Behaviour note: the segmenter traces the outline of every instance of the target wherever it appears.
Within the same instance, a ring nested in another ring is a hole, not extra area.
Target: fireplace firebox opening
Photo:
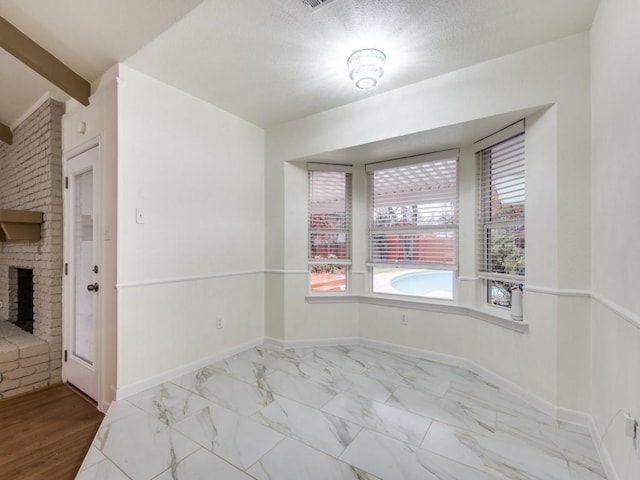
[[[34,320],[34,292],[33,269],[23,268],[13,268],[10,275],[11,293],[10,320],[23,330],[33,334]]]

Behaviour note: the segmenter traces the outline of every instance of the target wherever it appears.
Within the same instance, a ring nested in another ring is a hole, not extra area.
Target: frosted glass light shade
[[[365,90],[373,88],[377,85],[384,72],[384,67],[386,60],[386,56],[382,51],[375,49],[361,49],[350,55],[347,62],[349,71],[350,78],[354,81],[356,87]]]

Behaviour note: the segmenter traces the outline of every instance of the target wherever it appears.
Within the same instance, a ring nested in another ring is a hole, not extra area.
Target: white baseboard
[[[462,367],[467,365],[463,358],[447,354],[434,352],[414,347],[405,346],[377,340],[365,338],[359,338],[356,343],[370,347],[387,351],[426,359],[452,366]]]
[[[589,428],[589,425],[591,421],[591,417],[588,413],[583,412],[562,407],[557,407],[556,417],[558,421],[579,425]]]
[[[359,343],[364,345],[389,351],[419,357],[449,365],[467,369],[481,376],[490,382],[519,398],[526,403],[554,418],[558,415],[556,406],[544,399],[526,390],[520,386],[469,359],[452,355],[434,352],[418,348],[399,345],[373,339],[360,338]]]
[[[106,401],[101,401],[97,408],[101,413],[106,414],[112,402]]]
[[[529,391],[517,384],[503,377],[471,360],[466,359],[468,369],[488,380],[501,388],[502,390],[515,396],[527,404],[541,411],[552,418],[557,418],[557,406],[545,399]],[[586,422],[582,425],[586,426]]]
[[[620,480],[620,479],[615,469],[614,464],[605,445],[602,437],[598,429],[592,416],[589,416],[589,421],[588,425],[591,436],[595,443],[596,449],[600,457],[601,463],[605,472],[606,476],[608,480]]]
[[[106,414],[109,408],[113,402],[116,398],[116,390],[115,386],[111,385],[109,388],[110,395],[108,399],[103,399],[98,406],[98,410],[101,412]]]
[[[242,352],[260,345],[264,343],[264,339],[260,337],[201,359],[161,373],[143,380],[116,389],[116,400],[120,400],[171,380],[188,373]]]
[[[280,350],[290,348],[304,348],[326,346],[351,345],[360,343],[360,339],[357,337],[341,337],[317,339],[285,340],[285,341],[271,337],[264,336],[264,342],[265,346]]]

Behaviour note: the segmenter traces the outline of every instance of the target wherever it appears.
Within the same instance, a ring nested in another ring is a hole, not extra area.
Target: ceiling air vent
[[[327,4],[332,2],[334,0],[302,0],[303,4],[313,10],[317,9]]]

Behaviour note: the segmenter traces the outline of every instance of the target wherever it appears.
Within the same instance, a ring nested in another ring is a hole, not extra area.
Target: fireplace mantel
[[[43,221],[43,213],[35,211],[14,210],[0,209],[0,241],[10,241],[21,240],[38,241],[41,237],[41,225]]]

